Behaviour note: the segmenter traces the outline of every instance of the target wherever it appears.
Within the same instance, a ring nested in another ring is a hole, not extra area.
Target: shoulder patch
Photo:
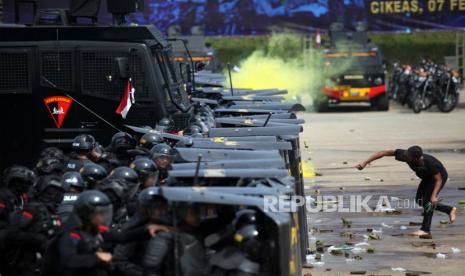
[[[81,236],[77,233],[75,232],[71,232],[70,235],[70,237],[78,241],[82,240],[81,239]]]
[[[33,218],[33,216],[30,212],[24,211],[22,212],[22,216],[28,219],[28,220],[32,220]]]
[[[108,227],[101,225],[99,227],[99,231],[100,233],[109,232],[110,229]]]

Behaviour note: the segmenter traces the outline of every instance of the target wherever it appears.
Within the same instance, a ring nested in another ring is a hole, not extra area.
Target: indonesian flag
[[[122,118],[126,119],[128,113],[133,103],[134,104],[135,103],[135,99],[134,95],[135,93],[135,89],[132,85],[132,81],[133,80],[129,79],[122,99],[117,109],[116,108],[116,113],[122,116]]]

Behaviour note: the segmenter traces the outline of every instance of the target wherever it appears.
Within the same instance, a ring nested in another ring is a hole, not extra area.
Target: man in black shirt
[[[432,219],[434,209],[449,214],[450,223],[454,223],[456,216],[456,208],[439,203],[438,194],[445,184],[448,178],[448,174],[442,163],[434,157],[428,154],[424,154],[420,146],[413,146],[406,150],[399,149],[395,150],[386,150],[375,153],[366,160],[356,166],[357,169],[362,170],[370,163],[385,156],[394,156],[397,161],[406,162],[421,180],[417,191],[416,198],[417,203],[424,208],[422,228],[412,234],[419,236],[430,234],[430,230]]]

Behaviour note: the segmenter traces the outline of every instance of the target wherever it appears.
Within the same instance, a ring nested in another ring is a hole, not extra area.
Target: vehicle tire
[[[414,91],[412,97],[411,107],[414,113],[420,113],[422,110],[422,105],[421,94],[417,92],[419,91]]]
[[[321,95],[323,96],[320,96],[314,97],[313,104],[315,112],[321,113],[319,112],[324,112],[328,111],[329,108],[328,103],[328,97]]]
[[[375,98],[373,103],[373,107],[374,107],[379,111],[388,111],[389,109],[389,98],[387,94],[385,93],[383,93]]]
[[[459,101],[459,94],[457,93],[453,94],[449,94],[447,97],[446,101],[441,100],[437,105],[439,110],[442,112],[446,113],[450,112],[455,108]]]

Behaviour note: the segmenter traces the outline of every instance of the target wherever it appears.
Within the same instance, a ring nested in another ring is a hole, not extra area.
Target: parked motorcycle
[[[415,69],[408,65],[401,66],[395,63],[389,86],[389,90],[392,98],[404,106],[406,104],[416,113],[429,109],[431,106],[436,105],[441,112],[450,112],[455,108],[459,101],[459,93],[458,86],[462,82],[458,72],[452,70],[446,66],[440,66],[429,60],[423,59]]]

